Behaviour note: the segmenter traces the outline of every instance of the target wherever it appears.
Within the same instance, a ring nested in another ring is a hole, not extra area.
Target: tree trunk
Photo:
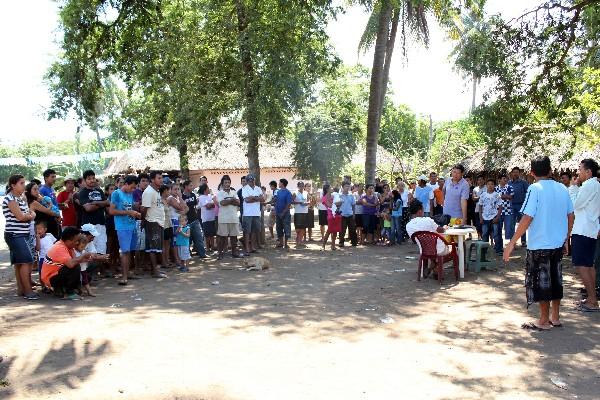
[[[378,23],[378,29],[375,47],[371,77],[367,126],[366,152],[365,163],[365,183],[369,184],[374,183],[375,179],[376,165],[376,157],[378,138],[380,117],[381,101],[382,96],[381,91],[385,89],[382,87],[384,75],[384,66],[386,55],[386,47],[389,36],[389,27],[391,15],[391,5],[389,0],[382,0],[382,7]]]
[[[379,119],[379,123],[380,123],[383,111],[383,107],[385,102],[385,98],[387,90],[387,86],[389,81],[389,75],[392,58],[393,53],[395,44],[395,39],[397,35],[397,30],[399,22],[400,10],[396,9],[392,18],[391,28],[388,39],[386,45],[386,51],[384,67],[382,86],[380,101]]]
[[[186,143],[183,143],[177,146],[177,147],[179,154],[180,169],[182,174],[183,179],[185,180],[189,179],[189,166],[188,147]]]
[[[474,74],[473,76],[473,82],[472,95],[472,99],[471,112],[473,112],[476,106],[476,96],[477,82],[478,80],[476,76]]]
[[[256,185],[260,186],[259,142],[259,136],[257,120],[255,83],[255,73],[252,60],[247,29],[248,27],[248,20],[247,11],[243,0],[235,0],[238,23],[239,41],[239,48],[243,73],[243,78],[245,111],[244,115],[247,129],[247,137],[248,141],[247,154],[249,168],[249,172],[255,176],[256,180]]]

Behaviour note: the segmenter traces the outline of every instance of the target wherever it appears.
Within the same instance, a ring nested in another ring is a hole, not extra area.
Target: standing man
[[[456,224],[460,218],[461,223],[466,223],[468,215],[467,214],[467,204],[470,194],[470,188],[468,182],[463,178],[464,172],[464,167],[460,164],[456,164],[451,171],[451,179],[448,183],[444,185],[444,201],[443,214],[450,215],[451,219],[450,224]]]
[[[165,218],[164,205],[159,191],[163,182],[163,177],[161,171],[151,171],[149,175],[150,180],[150,184],[143,192],[141,207],[141,215],[144,221],[145,239],[145,251],[149,256],[152,269],[152,277],[157,278],[165,278],[168,276],[159,269],[157,262],[157,253],[162,255],[163,245],[163,230],[165,223]]]
[[[341,203],[340,208],[342,219],[342,229],[340,233],[339,244],[340,247],[344,247],[345,235],[347,230],[349,231],[350,241],[352,246],[357,246],[357,239],[356,226],[354,212],[356,204],[356,199],[353,193],[350,192],[350,182],[346,181],[342,183],[342,192],[340,196]]]
[[[596,178],[598,174],[599,166],[594,159],[585,159],[580,163],[578,174],[581,186],[574,205],[575,221],[573,227],[571,239],[572,263],[576,267],[587,292],[587,299],[579,304],[579,310],[583,312],[600,312],[596,291],[596,272],[594,266],[594,261],[597,241],[600,231],[600,184]]]
[[[129,272],[132,261],[132,255],[137,249],[137,237],[136,220],[141,219],[141,214],[133,209],[134,200],[133,199],[133,193],[138,183],[138,178],[134,176],[130,175],[125,177],[123,185],[112,194],[109,209],[109,214],[113,216],[119,244],[122,275],[119,285],[127,285],[129,276]]]
[[[512,201],[514,192],[511,186],[507,184],[508,178],[506,174],[501,174],[499,180],[499,184],[496,188],[496,190],[500,195],[502,202],[502,213],[499,220],[495,238],[494,237],[496,255],[502,255],[503,243],[502,231],[504,226],[505,238],[509,241],[515,233],[511,231],[513,225],[511,221],[513,217]]]
[[[187,218],[188,224],[190,227],[190,238],[193,244],[193,249],[201,259],[207,258],[205,247],[205,241],[203,229],[200,223],[197,209],[198,203],[198,198],[193,191],[193,186],[191,180],[185,180],[183,183],[183,190],[182,197],[188,207]]]
[[[231,179],[228,175],[224,175],[221,180],[221,189],[217,195],[217,200],[219,204],[219,213],[217,234],[218,246],[218,260],[223,259],[223,254],[227,247],[227,238],[229,238],[232,251],[232,257],[239,258],[240,256],[237,250],[237,241],[239,221],[237,213],[240,202],[234,189],[231,188]]]
[[[427,186],[431,187],[433,191],[439,188],[440,187],[438,181],[438,174],[435,172],[431,172],[429,175],[429,181],[427,182]]]
[[[246,253],[256,253],[258,244],[259,236],[261,228],[260,214],[260,203],[265,201],[261,188],[255,185],[255,177],[250,173],[245,179],[247,184],[243,187],[241,192],[243,199],[243,211],[242,224],[244,235],[244,244]]]
[[[287,179],[283,178],[279,180],[277,195],[275,201],[276,223],[277,236],[278,242],[277,247],[289,250],[288,240],[291,238],[291,220],[290,207],[293,201],[291,192],[287,188],[288,183]]]
[[[519,167],[514,167],[511,172],[510,177],[511,178],[507,184],[513,188],[512,208],[511,233],[515,232],[516,223],[520,222],[523,214],[520,211],[522,207],[529,184],[527,181],[521,178],[522,172]],[[521,237],[521,246],[526,248],[526,234]]]
[[[107,254],[107,242],[105,210],[110,204],[101,188],[97,186],[97,182],[94,171],[88,170],[83,173],[83,180],[84,188],[80,190],[78,198],[82,208],[81,225],[92,224],[99,234],[94,238],[93,242],[96,249],[99,254]]]
[[[479,175],[476,180],[476,185],[473,190],[472,194],[472,198],[475,204],[475,214],[476,212],[475,221],[475,226],[480,239],[482,234],[481,217],[481,210],[479,206],[479,203],[482,192],[483,194],[486,190],[486,183],[484,177],[481,175]]]
[[[58,194],[57,199],[58,205],[61,210],[62,216],[62,226],[63,230],[66,226],[77,227],[77,215],[73,199],[75,192],[75,180],[71,178],[67,178],[64,183],[66,189]]]
[[[53,186],[56,180],[56,171],[52,169],[48,169],[43,172],[44,183],[39,186],[39,192],[41,196],[46,196],[50,198],[53,205],[59,207],[58,203]],[[47,224],[47,232],[53,234],[56,238],[60,238],[60,223],[58,219],[54,217],[48,219]]]
[[[434,197],[434,201],[433,216],[443,214],[444,196],[443,190],[445,182],[443,178],[439,178],[437,181],[438,188],[434,189],[433,192]]]
[[[427,184],[427,179],[425,175],[421,175],[418,179],[418,186],[416,186],[414,196],[422,203],[424,211],[424,216],[429,217],[433,208],[433,202],[434,196],[433,191],[433,187]]]
[[[522,328],[536,330],[548,330],[555,326],[561,326],[559,310],[563,295],[562,272],[562,257],[568,246],[567,239],[571,233],[574,218],[573,207],[566,188],[561,184],[551,179],[551,164],[548,156],[538,157],[531,161],[531,172],[536,182],[529,186],[522,209],[523,216],[516,232],[504,250],[503,258],[505,262],[509,261],[517,241],[528,230],[525,284],[528,307],[535,302],[539,302],[540,312],[540,318],[536,321],[522,324]]]
[[[239,209],[240,213],[239,217],[240,225],[242,222],[243,214],[244,200],[242,194],[242,190],[246,185],[247,184],[246,180],[246,176],[242,176],[240,181],[241,185],[241,188],[237,191],[237,195],[240,202]]]

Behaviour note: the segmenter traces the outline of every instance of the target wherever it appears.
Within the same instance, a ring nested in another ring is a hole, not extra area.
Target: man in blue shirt
[[[56,180],[56,174],[55,170],[51,169],[46,169],[43,173],[44,184],[39,186],[39,192],[41,196],[46,196],[50,198],[54,206],[58,207],[58,204],[53,186]],[[50,233],[57,238],[60,238],[61,231],[59,221],[55,218],[49,218],[47,221],[47,232]]]
[[[535,183],[529,186],[522,209],[523,216],[516,232],[504,250],[503,259],[508,262],[517,241],[527,230],[529,234],[527,248],[525,286],[528,306],[535,302],[539,302],[540,312],[540,317],[538,321],[523,324],[521,328],[537,330],[548,330],[555,326],[561,326],[559,315],[560,302],[563,296],[562,275],[562,262],[563,252],[568,249],[568,237],[570,236],[574,220],[574,209],[567,190],[563,185],[549,178],[551,171],[551,165],[548,157],[538,157],[531,161],[531,172],[535,179]]]
[[[137,238],[136,219],[141,219],[141,214],[137,211],[133,210],[134,199],[133,198],[133,193],[137,186],[139,180],[134,176],[130,175],[125,177],[123,186],[112,194],[110,201],[109,214],[114,216],[115,227],[119,243],[122,272],[122,277],[118,285],[127,285],[128,274],[131,263],[131,254],[137,250]]]
[[[522,173],[519,167],[514,167],[511,172],[510,175],[511,180],[507,184],[513,188],[512,209],[512,216],[511,223],[512,227],[511,232],[515,232],[516,223],[520,222],[522,217],[521,209],[529,186],[528,182],[520,177]],[[526,248],[526,233],[521,238],[521,246]]]
[[[342,192],[340,196],[341,203],[340,208],[342,219],[342,228],[340,234],[339,243],[340,247],[344,247],[345,233],[348,228],[350,240],[352,246],[357,246],[356,222],[354,215],[354,208],[356,204],[356,199],[350,191],[350,182],[346,181],[342,183]]]
[[[280,248],[282,247],[289,250],[288,241],[291,237],[291,221],[290,206],[293,200],[291,192],[287,188],[288,183],[287,179],[283,178],[279,180],[278,189],[275,202],[276,224],[278,243],[277,247]]]

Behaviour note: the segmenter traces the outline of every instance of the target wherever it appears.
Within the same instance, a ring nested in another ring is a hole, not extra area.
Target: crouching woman
[[[48,251],[43,263],[42,274],[42,280],[47,287],[51,287],[55,294],[69,300],[77,300],[82,299],[74,292],[79,289],[81,283],[80,278],[81,271],[80,267],[80,263],[91,261],[93,254],[85,253],[79,257],[75,257],[74,249],[78,242],[81,232],[77,229],[73,227],[67,227],[62,233],[61,240],[57,241]]]

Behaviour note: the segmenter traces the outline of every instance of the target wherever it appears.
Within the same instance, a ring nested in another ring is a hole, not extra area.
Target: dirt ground
[[[508,267],[498,264],[496,270],[468,274],[457,284],[448,270],[443,286],[432,280],[416,281],[416,261],[408,258],[418,253],[415,245],[409,244],[390,248],[372,247],[347,248],[338,252],[321,252],[315,243],[305,250],[292,250],[289,254],[274,249],[261,252],[273,262],[273,269],[262,272],[239,271],[237,260],[194,262],[189,274],[171,272],[169,278],[159,281],[146,277],[122,288],[113,280],[102,280],[96,290],[99,297],[71,303],[46,296],[39,302],[27,302],[15,296],[5,249],[0,251],[0,355],[0,399],[208,399],[212,400],[379,399],[598,399],[600,391],[600,315],[584,315],[572,307],[578,288],[568,261],[565,273],[564,327],[538,333],[523,331],[518,326],[536,315],[537,306],[526,309],[522,285],[523,249],[517,249],[516,258]],[[390,324],[380,321],[391,316]]]

